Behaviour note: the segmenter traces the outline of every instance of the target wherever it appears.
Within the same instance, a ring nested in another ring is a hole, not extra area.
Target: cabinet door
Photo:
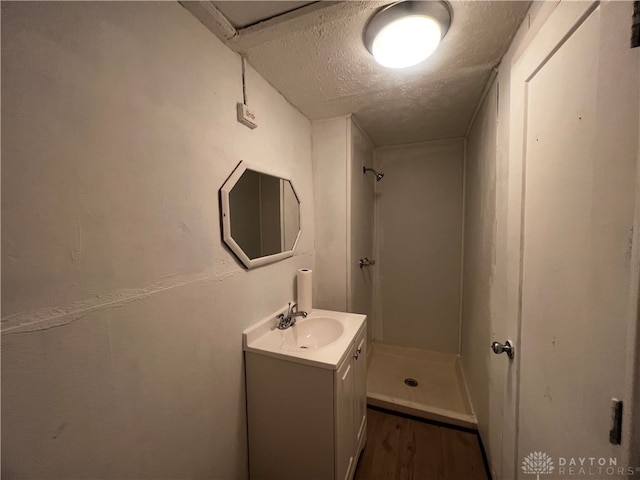
[[[336,393],[335,400],[336,455],[336,480],[343,480],[349,478],[353,467],[355,450],[356,448],[354,430],[355,430],[354,413],[355,371],[355,359],[354,357],[355,347],[352,345],[347,356],[341,365],[335,373],[335,389]]]
[[[355,360],[355,396],[354,400],[355,406],[355,426],[356,444],[355,448],[360,449],[364,444],[364,439],[366,435],[366,371],[367,359],[366,322],[364,326],[355,339],[356,352],[354,356]]]

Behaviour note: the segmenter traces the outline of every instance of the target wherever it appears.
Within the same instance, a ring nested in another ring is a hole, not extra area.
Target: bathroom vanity
[[[353,478],[357,461],[366,441],[366,316],[362,315],[314,309],[307,318],[297,320],[295,325],[284,330],[276,329],[278,312],[246,330],[243,334],[245,357],[250,475],[251,479],[336,479],[343,480]]]

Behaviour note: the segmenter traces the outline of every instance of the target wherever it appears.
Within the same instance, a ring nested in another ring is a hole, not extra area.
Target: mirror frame
[[[263,168],[241,161],[224,183],[220,189],[221,203],[221,215],[223,238],[226,244],[247,269],[253,268],[272,263],[291,257],[294,253],[302,233],[301,222],[300,199],[298,195],[291,179],[278,173],[268,171]],[[252,259],[246,254],[238,243],[233,238],[231,234],[230,201],[230,192],[242,176],[247,169],[253,171],[282,179],[289,182],[291,188],[298,203],[298,210],[299,224],[298,233],[291,249],[275,254],[260,257]]]

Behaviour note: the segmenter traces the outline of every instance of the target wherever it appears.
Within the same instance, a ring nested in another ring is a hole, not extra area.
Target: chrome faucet
[[[295,325],[297,317],[301,316],[306,319],[307,315],[307,312],[298,310],[298,305],[289,303],[287,315],[283,314],[279,314],[277,318],[278,320],[277,329],[284,330],[294,325]]]

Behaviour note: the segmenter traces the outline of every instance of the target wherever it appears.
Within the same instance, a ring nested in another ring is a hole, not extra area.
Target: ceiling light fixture
[[[441,40],[446,34],[451,23],[451,10],[448,4],[442,1],[417,1],[407,0],[393,3],[381,8],[370,18],[364,30],[363,40],[367,49],[381,65],[391,68],[403,68],[415,65],[423,61],[433,53]]]

